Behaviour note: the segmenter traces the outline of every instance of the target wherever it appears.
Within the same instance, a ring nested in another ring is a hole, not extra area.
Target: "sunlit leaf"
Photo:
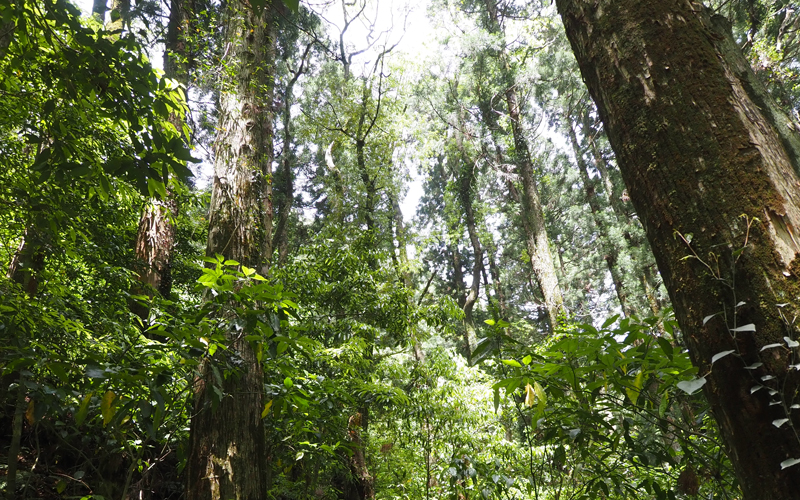
[[[103,424],[104,426],[108,425],[113,418],[116,412],[116,404],[115,406],[116,394],[109,390],[104,395],[101,401],[101,413],[103,417]]]
[[[678,382],[677,385],[678,388],[690,395],[693,394],[702,388],[707,382],[705,377],[699,377],[691,380]]]
[[[719,360],[735,352],[735,350],[727,350],[718,353],[712,356],[711,362],[712,364]]]

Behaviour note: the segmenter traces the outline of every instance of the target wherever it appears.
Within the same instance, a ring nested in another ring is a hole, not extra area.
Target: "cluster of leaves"
[[[643,489],[658,499],[677,498],[683,495],[723,495],[735,487],[732,470],[720,446],[715,424],[703,399],[689,396],[679,387],[696,373],[687,353],[669,340],[677,324],[669,318],[662,323],[667,336],[655,335],[656,318],[643,321],[626,318],[613,325],[620,318],[612,316],[599,329],[587,324],[576,325],[558,335],[545,347],[519,359],[503,359],[498,367],[504,377],[493,385],[496,407],[504,398],[519,410],[522,437],[531,449],[531,475],[534,471],[535,455],[550,446],[560,473],[539,478],[531,484],[546,491],[564,487],[562,476],[567,475],[573,482],[573,493],[579,497],[638,498]]]

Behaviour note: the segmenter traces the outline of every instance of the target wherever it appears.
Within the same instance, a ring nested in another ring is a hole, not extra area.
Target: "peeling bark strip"
[[[800,457],[800,443],[790,427],[800,425],[800,413],[793,411],[791,422],[778,428],[772,422],[787,416],[785,411],[798,388],[798,372],[787,367],[798,355],[782,338],[799,336],[796,328],[787,324],[800,310],[800,263],[797,259],[800,222],[800,181],[797,176],[797,138],[788,134],[785,120],[771,103],[739,51],[724,20],[713,16],[702,5],[685,0],[556,0],[582,74],[596,102],[633,203],[643,223],[693,361],[707,380],[704,390],[710,401],[746,500],[799,498],[800,472],[797,465],[781,470],[781,461]],[[770,388],[787,404],[770,406],[768,390],[750,391],[759,384]],[[728,356],[711,366],[712,355],[733,348],[742,356]],[[752,323],[757,331],[730,333],[730,328]],[[759,369],[744,371],[743,366],[763,362]],[[703,317],[725,311],[703,326]],[[782,346],[760,350],[772,342]]]
[[[231,81],[224,81],[220,90],[220,129],[215,142],[215,178],[210,209],[209,236],[207,250],[208,255],[219,254],[266,273],[271,255],[272,207],[271,203],[272,123],[271,104],[274,72],[273,67],[275,41],[271,6],[269,1],[261,13],[255,13],[246,2],[235,0],[228,3],[225,36],[228,68],[221,73],[231,76]],[[211,367],[213,359],[202,364],[197,382],[190,436],[190,450],[186,468],[187,500],[261,500],[266,494],[265,434],[261,418],[263,406],[263,372],[255,353],[248,341],[229,332],[229,356],[239,357],[241,369],[221,382],[223,397],[214,410],[211,403],[215,381]]]

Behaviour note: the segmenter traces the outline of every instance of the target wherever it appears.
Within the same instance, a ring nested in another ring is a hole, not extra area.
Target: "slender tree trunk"
[[[25,232],[8,268],[7,276],[23,288],[31,300],[37,295],[40,275],[44,268],[47,249],[50,241],[49,232],[36,228],[32,224]],[[17,378],[16,398],[13,405],[14,411],[12,422],[12,436],[9,446],[6,492],[6,499],[11,500],[16,498],[16,483],[19,454],[20,453],[27,388],[25,384],[26,377],[23,371],[9,373],[11,379]],[[18,331],[16,335],[11,335],[23,346],[29,342],[29,335],[24,331]]]
[[[521,203],[521,214],[526,235],[526,244],[533,272],[542,293],[550,325],[551,330],[557,326],[559,317],[565,312],[563,298],[549,245],[549,238],[546,231],[544,215],[540,200],[529,146],[525,133],[515,78],[510,67],[507,54],[501,49],[497,54],[500,60],[504,89],[504,95],[513,135],[514,149],[513,157],[523,188]],[[485,5],[488,24],[492,33],[502,33],[498,4],[490,0],[486,0]]]
[[[533,272],[542,293],[551,329],[557,326],[559,317],[564,313],[563,299],[549,245],[549,238],[546,231],[543,212],[535,179],[533,165],[523,128],[515,84],[508,80],[508,86],[505,92],[514,139],[517,170],[522,182],[522,214],[523,224],[526,234],[526,243]]]
[[[409,266],[409,261],[406,247],[408,243],[408,237],[404,222],[403,214],[397,198],[390,195],[394,216],[396,231],[396,237],[398,244],[398,251],[399,271],[403,279],[404,286],[411,292],[414,288],[413,280]],[[415,329],[416,327],[412,325],[411,338],[413,352],[416,362],[422,362],[426,359]],[[413,308],[413,298],[409,297],[409,306]]]
[[[650,269],[656,264],[651,257],[652,251],[646,238],[640,230],[639,220],[630,220],[629,211],[625,206],[627,202],[623,200],[625,195],[622,189],[612,181],[606,160],[593,137],[589,137],[589,147],[594,161],[594,165],[600,175],[609,204],[612,208],[620,224],[628,225],[628,229],[623,233],[628,249],[638,262],[638,271],[639,279],[650,309],[654,315],[658,316],[663,307],[658,298],[658,273]],[[584,115],[583,128],[586,132],[593,129],[590,122],[588,115]],[[663,325],[659,324],[658,328],[663,332]]]
[[[567,116],[568,126],[567,132],[576,158],[576,162],[579,170],[593,218],[598,230],[598,236],[601,243],[601,248],[614,285],[617,296],[625,316],[630,317],[634,310],[629,302],[628,291],[623,279],[623,273],[618,264],[619,249],[610,239],[609,227],[603,217],[603,211],[598,201],[597,186],[596,180],[590,177],[585,159],[574,129],[572,117]]]
[[[261,14],[255,13],[247,2],[233,1],[227,4],[225,32],[226,53],[233,68],[234,81],[224,81],[220,90],[220,113],[219,130],[215,143],[215,177],[210,210],[207,255],[221,254],[265,273],[270,269],[272,211],[269,185],[271,181],[272,135],[271,91],[273,83],[274,34],[272,30],[272,6],[268,3]],[[229,354],[241,360],[239,373],[226,377],[221,388],[223,395],[216,408],[212,410],[213,384],[217,383],[212,375],[213,359],[203,363],[195,391],[195,401],[190,433],[190,450],[186,465],[187,500],[261,500],[266,494],[265,434],[261,418],[263,406],[263,375],[261,366],[249,341],[229,331]]]
[[[333,155],[333,151],[337,143],[333,140],[328,146],[325,152],[325,158],[326,166],[333,180],[333,195],[327,195],[330,201],[332,215],[335,222],[340,225],[344,225],[344,206],[343,208],[345,194],[344,183],[341,172],[335,164]]]
[[[487,247],[488,258],[490,274],[492,277],[493,288],[495,289],[495,297],[497,301],[498,312],[501,319],[509,320],[509,314],[506,296],[502,283],[499,268],[497,264],[497,249],[494,241],[492,240],[490,234],[490,241]]]
[[[483,269],[483,250],[478,235],[473,204],[473,194],[474,188],[473,184],[474,174],[473,170],[474,166],[464,152],[461,145],[462,155],[460,162],[459,174],[457,180],[459,184],[458,189],[462,208],[464,212],[467,229],[474,256],[471,285],[463,306],[465,321],[467,347],[468,347],[470,357],[477,345],[477,335],[473,315],[473,309],[479,297],[481,276]]]
[[[707,382],[704,387],[746,500],[796,499],[800,490],[800,465],[787,465],[800,458],[800,414],[789,409],[798,390],[798,372],[788,366],[798,361],[789,341],[798,334],[790,322],[800,309],[800,280],[796,256],[800,248],[800,181],[797,174],[800,143],[785,116],[781,116],[739,51],[725,19],[714,16],[700,4],[682,0],[556,0],[570,42],[615,152],[630,196],[644,226],[694,364]],[[712,356],[728,351],[735,352],[712,364]]]

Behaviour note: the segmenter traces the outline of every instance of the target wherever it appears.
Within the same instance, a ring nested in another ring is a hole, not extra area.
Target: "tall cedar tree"
[[[219,254],[266,273],[271,255],[272,202],[271,195],[272,137],[272,91],[274,84],[274,56],[273,9],[269,2],[261,12],[255,12],[247,1],[228,1],[224,33],[226,61],[230,65],[221,84],[219,100],[220,119],[215,145],[215,175],[210,210],[207,255]],[[221,389],[224,395],[214,409],[212,404],[214,379],[209,361],[204,364],[195,387],[195,404],[190,433],[190,453],[186,465],[187,500],[260,500],[266,493],[265,435],[261,418],[263,407],[263,372],[251,344],[234,331],[228,331],[229,350],[225,355],[238,357],[240,369],[226,378]]]
[[[726,22],[698,3],[685,0],[556,0],[583,77],[597,105],[633,203],[643,223],[693,362],[707,381],[705,388],[746,500],[799,498],[800,465],[785,467],[800,456],[800,443],[794,430],[800,425],[800,414],[788,408],[798,388],[798,372],[788,366],[796,362],[792,339],[798,335],[791,322],[800,308],[800,268],[796,256],[800,248],[800,181],[797,176],[800,147],[791,123],[774,107],[735,43]],[[728,351],[734,352],[712,364],[712,356]],[[722,312],[706,322],[703,318]]]
[[[524,115],[513,68],[509,56],[503,48],[496,53],[501,65],[502,82],[505,88],[503,92],[513,136],[514,152],[513,156],[517,171],[522,183],[521,214],[525,232],[527,249],[532,269],[542,293],[550,324],[551,332],[557,327],[559,317],[564,313],[564,301],[550,249],[549,238],[546,231],[544,214],[536,181],[534,164],[524,126]],[[497,3],[491,0],[485,0],[485,22],[491,34],[504,34],[502,23],[502,3]]]

